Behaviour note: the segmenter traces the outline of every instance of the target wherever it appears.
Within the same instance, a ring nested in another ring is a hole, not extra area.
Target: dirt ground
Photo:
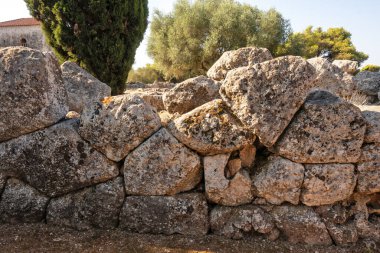
[[[118,229],[112,230],[105,230],[77,231],[69,229],[48,226],[44,224],[22,225],[12,225],[2,224],[0,227],[0,253],[23,252],[34,252],[38,253],[49,252],[102,252],[153,253],[230,253],[238,252],[243,253],[304,253],[308,252],[317,253],[365,253],[380,252],[380,245],[375,245],[374,242],[368,241],[352,246],[341,248],[335,246],[325,247],[321,247],[301,245],[293,245],[280,241],[272,242],[260,237],[256,237],[253,239],[239,240],[231,240],[217,236],[193,237],[178,235],[167,236],[159,235],[152,235],[132,234]]]

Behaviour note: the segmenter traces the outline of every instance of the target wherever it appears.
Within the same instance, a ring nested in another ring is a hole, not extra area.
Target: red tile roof
[[[21,18],[19,19],[2,22],[0,22],[0,27],[5,27],[22,26],[33,26],[41,24],[36,19],[32,18]]]

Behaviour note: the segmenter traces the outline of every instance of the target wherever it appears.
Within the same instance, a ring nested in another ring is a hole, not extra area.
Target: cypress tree
[[[112,90],[112,94],[119,94],[123,92],[128,75],[133,63],[136,50],[143,38],[144,33],[147,27],[148,9],[148,0],[25,0],[31,15],[41,22],[45,37],[48,43],[52,48],[61,62],[68,60],[78,63],[82,67],[91,73],[100,80],[111,86]]]

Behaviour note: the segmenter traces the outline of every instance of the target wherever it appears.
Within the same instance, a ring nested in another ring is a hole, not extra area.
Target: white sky
[[[286,18],[290,20],[293,30],[297,32],[303,30],[309,25],[316,27],[320,26],[326,29],[330,27],[343,27],[352,33],[352,39],[354,44],[358,50],[369,54],[370,58],[365,64],[375,64],[380,65],[380,52],[379,48],[380,38],[380,32],[379,28],[380,20],[380,0],[320,0],[316,1],[300,0],[239,0],[237,1],[255,5],[263,10],[267,10],[272,7],[276,8]],[[0,22],[30,16],[23,0],[0,0],[1,5],[0,12]],[[136,53],[136,59],[134,67],[140,67],[153,61],[146,55],[146,47],[147,41],[144,39]],[[169,12],[172,8],[173,4],[176,0],[149,0],[149,4],[150,14],[154,9],[158,9],[164,12]],[[147,37],[149,30],[146,31],[145,38]]]

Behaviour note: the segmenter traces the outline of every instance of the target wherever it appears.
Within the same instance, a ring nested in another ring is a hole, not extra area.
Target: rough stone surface
[[[367,143],[374,143],[372,142],[380,143],[380,112],[376,111],[363,111],[362,114],[366,121],[367,125],[366,133],[365,135],[364,142]]]
[[[95,102],[100,102],[105,97],[111,96],[111,88],[107,85],[100,81],[83,69],[73,62],[66,61],[61,65],[62,77],[65,88],[67,93],[68,99],[68,103],[70,111],[81,113],[84,108],[90,106]]]
[[[378,162],[366,162],[358,164],[357,168],[358,174],[358,180],[357,184],[356,191],[361,193],[368,194],[379,192],[380,192],[380,161],[376,161]]]
[[[255,137],[240,124],[227,110],[226,106],[222,100],[218,99],[205,104],[181,116],[170,123],[168,127],[172,134],[180,141],[187,146],[203,155],[213,155],[222,153],[226,153],[241,149],[244,146],[254,141]]]
[[[361,155],[359,159],[359,162],[380,162],[380,142],[378,143],[365,144],[362,146],[362,150]]]
[[[200,181],[202,174],[200,160],[197,154],[187,148],[179,142],[164,128],[162,128],[127,156],[124,165],[124,175],[126,192],[130,195],[173,195],[177,193],[193,189]]]
[[[349,73],[347,74],[352,74],[352,75],[356,73],[358,69],[359,65],[357,61],[345,60],[335,60],[331,63],[336,66],[344,72]]]
[[[190,111],[199,106],[219,97],[219,93],[220,83],[217,82],[204,76],[199,76],[184,81],[176,85],[175,87],[164,93],[163,98],[163,102],[166,109],[169,113],[176,113],[183,114]]]
[[[239,157],[241,161],[242,167],[250,168],[254,163],[256,155],[256,148],[255,146],[251,144],[247,144],[241,149],[239,153]]]
[[[352,214],[349,208],[349,205],[345,206],[339,203],[332,205],[325,205],[316,207],[315,210],[325,223],[340,224],[345,224]]]
[[[249,173],[243,169],[239,171],[230,179],[225,177],[225,169],[227,165],[230,154],[219,154],[221,155],[210,156],[204,157],[204,167],[206,195],[207,199],[212,202],[221,205],[231,206],[235,206],[249,203],[253,200],[252,189],[252,182],[250,178]]]
[[[92,108],[86,108],[81,116],[81,124],[79,130],[79,134],[93,145],[93,147],[104,154],[110,159],[114,161],[119,161],[125,158],[131,150],[135,148],[154,133],[162,126],[158,115],[151,106],[144,102],[140,97],[133,95],[122,95],[118,96],[105,98],[102,102],[94,104]]]
[[[358,73],[355,77],[355,79],[357,83],[357,89],[361,91],[363,93],[367,95],[373,96],[377,96],[380,91],[380,72],[376,72],[365,71]]]
[[[357,178],[355,174],[355,166],[351,164],[305,164],[305,176],[302,188],[301,199],[300,199],[303,204],[310,206],[316,206],[332,204],[338,201],[345,200],[351,196],[355,187]]]
[[[120,176],[111,180],[82,190],[78,192],[70,193],[61,197],[52,199],[47,209],[47,223],[50,224],[61,226],[71,227],[79,230],[90,229],[91,227],[102,228],[115,228],[118,224],[119,214],[123,204],[125,196],[123,186],[123,180]]]
[[[296,115],[284,133],[274,147],[274,152],[293,161],[300,163],[354,163],[358,161],[360,154],[366,128],[365,122],[359,109],[353,105],[346,102],[326,91],[315,91],[309,95],[305,103]]]
[[[134,89],[128,88],[124,91],[124,94],[132,95],[136,95],[140,97],[147,103],[153,107],[158,111],[165,110],[165,107],[163,101],[163,94],[170,89],[166,88],[138,88]]]
[[[120,217],[120,227],[131,232],[160,234],[174,234],[176,233],[186,235],[206,235],[209,228],[207,203],[203,195],[204,194],[192,193],[190,194],[182,194],[174,196],[131,196],[126,198]]]
[[[106,159],[102,154],[91,148],[91,146],[81,139],[77,132],[78,126],[78,121],[74,120],[68,120],[55,125],[46,129],[35,132],[0,144],[0,174],[16,177],[22,180],[46,195],[51,196],[61,195],[99,182],[103,182],[112,178],[119,174],[118,168],[116,164]]]
[[[353,94],[356,89],[356,87],[353,76],[349,74],[345,73],[337,66],[332,64],[328,59],[320,57],[316,57],[307,60],[315,69],[317,74],[315,87],[327,90],[332,93],[338,96],[345,98],[350,98]]]
[[[68,111],[66,90],[64,90],[58,64],[54,57],[51,53],[45,53],[32,49],[24,47],[9,47],[0,49],[0,120],[0,142],[15,138],[24,134],[33,132],[54,124],[64,117]]]
[[[253,184],[255,195],[266,199],[270,203],[278,205],[284,202],[289,202],[295,205],[298,205],[301,192],[301,188],[304,177],[304,167],[302,164],[298,164],[286,159],[276,156],[271,156],[263,166],[257,169],[257,171],[253,177]]]
[[[359,238],[357,230],[354,223],[350,221],[350,223],[342,225],[339,225],[331,223],[326,223],[326,227],[327,227],[329,233],[336,245],[342,246],[349,245],[353,244],[357,242]]]
[[[301,206],[297,206],[283,205],[281,206],[277,206],[273,209],[271,213],[275,220],[277,228],[284,234],[288,241],[292,243],[304,243],[314,245],[330,245],[332,241],[325,225],[311,207]]]
[[[45,209],[47,205],[49,198],[41,194],[37,190],[26,184],[16,179],[12,178],[7,180],[6,186],[0,200],[0,221],[7,223],[31,223],[40,222],[44,219]]]
[[[269,214],[264,212],[264,210],[259,207],[251,205],[245,205],[247,206],[233,207],[235,208],[227,207],[222,207],[218,206],[211,210],[210,217],[210,221],[211,231],[215,234],[225,236],[234,239],[240,239],[244,237],[244,235],[252,234],[255,231],[262,234],[268,234],[272,232],[275,228],[274,220]]]
[[[207,75],[211,78],[215,80],[223,80],[226,76],[229,71],[233,69],[246,66],[250,66],[254,64],[260,63],[268,60],[272,60],[273,58],[269,50],[264,48],[247,47],[245,48],[241,48],[237,50],[230,51],[224,52],[222,56],[216,61],[212,67],[208,70]]]
[[[315,69],[301,57],[291,56],[282,57],[249,67],[243,67],[230,71],[227,76],[220,89],[220,93],[224,101],[230,106],[233,113],[255,134],[259,137],[261,143],[268,147],[273,146],[276,141],[303,103],[310,89],[314,87]]]

